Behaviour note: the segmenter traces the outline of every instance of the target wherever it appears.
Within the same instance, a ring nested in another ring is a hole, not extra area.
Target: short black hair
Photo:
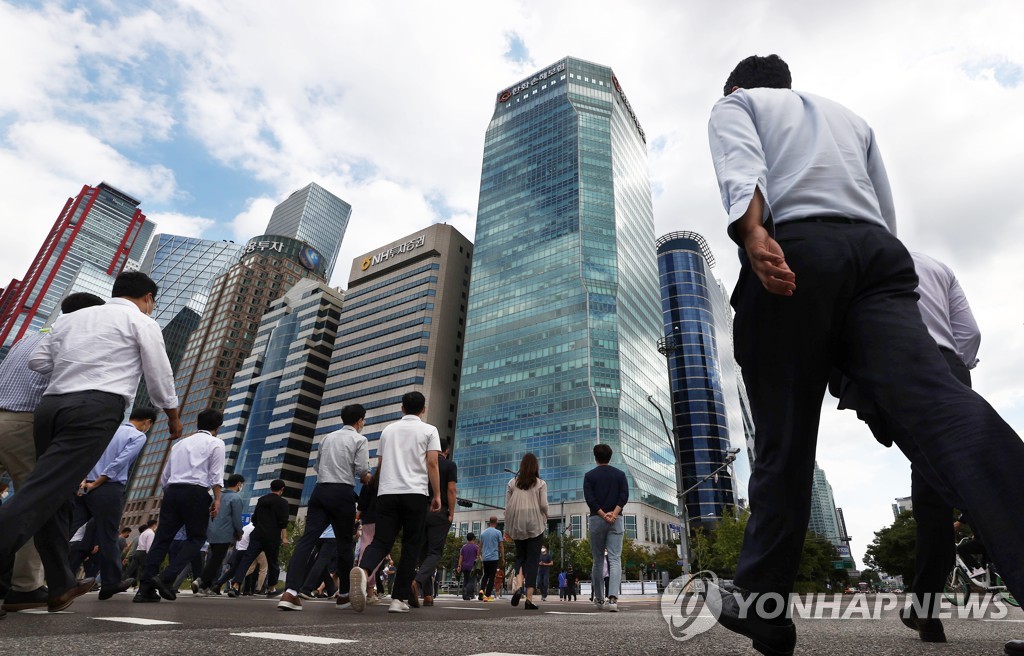
[[[475,540],[475,534],[471,532],[468,532],[466,536],[467,541],[471,542]]]
[[[341,411],[341,417],[344,425],[353,426],[360,420],[365,419],[366,414],[366,410],[361,404],[355,403],[343,407]]]
[[[157,418],[157,413],[154,408],[145,406],[133,407],[129,418],[133,420],[149,420],[155,423]]]
[[[148,520],[146,524],[146,528],[150,528],[158,523],[156,519],[150,519],[152,520]]]
[[[607,464],[610,462],[612,454],[612,448],[607,444],[598,444],[593,447],[593,453],[596,461],[600,464]]]
[[[155,298],[158,292],[158,285],[147,275],[138,271],[120,273],[115,280],[112,291],[112,297],[118,298],[122,297],[127,298],[143,298],[148,294],[152,294]]]
[[[213,408],[209,408],[199,413],[197,420],[197,429],[211,431],[218,429],[223,423],[224,416],[222,412]]]
[[[120,533],[124,534],[125,533],[129,533],[130,535],[131,529],[128,527],[123,527],[120,529]]]
[[[414,391],[404,394],[401,401],[402,407],[405,413],[411,415],[417,415],[421,413],[425,406],[425,398],[423,394],[417,391]]]
[[[275,479],[271,482],[270,487],[271,491],[275,492],[281,490],[282,490],[286,487],[286,483],[281,479]]]
[[[61,301],[61,312],[65,314],[69,314],[81,309],[89,307],[104,305],[106,301],[97,295],[86,292],[77,292],[69,295]]]
[[[439,451],[444,452],[448,450],[450,446],[450,441],[447,437],[440,439],[440,445],[441,447]]]
[[[792,89],[792,79],[788,64],[777,55],[772,54],[766,57],[756,56],[750,56],[738,63],[728,77],[724,87],[724,95],[728,97],[734,86],[746,89],[757,88]]]
[[[229,476],[226,482],[226,487],[231,488],[239,484],[239,483],[243,483],[246,481],[242,475],[236,473]]]

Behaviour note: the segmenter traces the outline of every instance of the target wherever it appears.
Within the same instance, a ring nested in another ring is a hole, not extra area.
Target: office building
[[[901,513],[906,512],[912,512],[913,508],[912,497],[897,498],[895,499],[895,503],[892,504],[892,508],[894,519],[898,518]]]
[[[441,438],[452,443],[459,400],[459,384],[473,244],[449,224],[435,224],[354,259],[316,431],[317,439],[341,427],[340,410],[349,403],[360,403],[368,410],[363,434],[369,439],[371,456],[376,457],[376,444],[383,427],[401,418],[401,396],[415,390],[425,395],[427,403],[423,420],[437,427]],[[315,448],[305,479],[304,502],[317,481]]]
[[[198,324],[189,337],[185,351],[175,376],[175,385],[179,400],[179,412],[186,431],[194,430],[196,415],[207,408],[224,410],[232,380],[252,349],[259,323],[265,311],[300,279],[307,278],[325,282],[325,258],[304,242],[278,235],[263,235],[252,239],[243,247],[239,261],[215,280]],[[132,525],[157,515],[160,496],[159,480],[170,445],[166,421],[162,416],[153,429],[136,465],[127,493],[124,521]]]
[[[329,281],[334,269],[340,247],[351,213],[352,206],[313,182],[305,187],[294,192],[274,209],[267,228],[267,234],[289,237],[307,243],[326,259],[327,278]]]
[[[811,512],[808,529],[830,541],[834,545],[838,547],[844,544],[845,531],[841,531],[832,490],[825,473],[815,461],[813,477]]]
[[[593,446],[605,442],[614,449],[612,464],[625,470],[632,496],[624,517],[626,534],[649,544],[636,529],[646,521],[665,540],[675,516],[675,461],[654,404],[667,409],[670,400],[664,362],[657,350],[661,321],[653,214],[644,130],[611,68],[568,57],[498,92],[485,138],[455,452],[462,498],[503,507],[509,470],[517,470],[523,453],[532,452],[539,458],[541,476],[547,481],[553,531],[562,520],[574,537],[585,537],[587,510],[582,491],[584,474],[594,466]],[[494,511],[476,505],[457,512],[457,531],[465,532]]]
[[[272,304],[260,322],[252,352],[234,378],[225,410],[225,421],[219,435],[226,441],[227,473],[240,473],[247,482],[240,494],[250,511],[260,496],[269,492],[271,480],[281,478],[287,483],[284,496],[290,502],[293,518],[297,512],[307,468],[342,306],[343,294],[316,279],[303,279]]]
[[[675,232],[662,237],[656,242],[660,276],[664,334],[660,349],[667,358],[672,401],[671,408],[672,425],[682,470],[684,488],[696,487],[686,495],[687,513],[691,531],[701,525],[711,528],[731,507],[740,505],[745,498],[753,443],[753,423],[741,375],[734,357],[732,338],[732,314],[727,293],[711,271],[715,260],[705,239],[695,232]],[[732,448],[740,449],[734,465],[713,475],[723,464]]]
[[[4,352],[26,332],[37,331],[56,316],[61,301],[69,292],[76,280],[90,279],[89,284],[96,284],[96,271],[113,278],[122,271],[146,222],[145,216],[138,207],[141,202],[102,181],[95,187],[85,185],[77,196],[67,200],[25,276],[16,284],[9,285],[0,304],[6,310],[0,317],[0,344]]]

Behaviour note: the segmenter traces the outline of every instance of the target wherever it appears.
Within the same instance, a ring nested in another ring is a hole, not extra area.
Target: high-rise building
[[[328,281],[334,270],[340,247],[351,213],[351,205],[314,183],[294,192],[274,209],[267,230],[267,234],[290,237],[308,243],[327,260],[326,268]]]
[[[259,496],[269,492],[271,480],[280,478],[286,482],[284,497],[290,502],[293,516],[297,513],[339,321],[343,297],[342,293],[315,279],[301,280],[271,305],[260,322],[252,352],[234,378],[225,410],[225,421],[220,433],[227,446],[227,473],[240,473],[248,481],[241,493],[247,506],[254,506]]]
[[[739,499],[745,499],[753,441],[753,422],[739,369],[735,362],[732,339],[732,315],[727,293],[711,271],[715,260],[705,239],[695,232],[675,232],[662,237],[656,242],[660,275],[664,335],[660,347],[667,360],[672,399],[671,412],[675,439],[685,488],[697,487],[687,494],[686,505],[691,530],[702,524],[712,526],[733,506],[741,505]],[[740,449],[734,465],[699,483],[722,466],[732,448]]]
[[[324,435],[341,427],[340,410],[350,403],[361,403],[367,410],[364,434],[370,442],[371,456],[375,457],[377,441],[385,425],[401,418],[401,397],[405,392],[422,391],[427,403],[423,420],[436,426],[442,439],[452,443],[459,399],[459,384],[473,244],[450,225],[436,224],[354,259],[316,432],[318,445]],[[316,484],[316,449],[305,478],[304,503]]]
[[[509,470],[517,470],[523,453],[532,452],[539,458],[541,476],[547,480],[553,531],[563,518],[573,536],[585,537],[587,509],[583,497],[583,475],[594,466],[593,445],[608,443],[614,451],[612,464],[625,470],[632,496],[623,518],[628,536],[650,543],[636,529],[646,521],[664,541],[675,512],[675,461],[653,403],[669,407],[668,380],[656,344],[662,332],[652,202],[644,131],[611,68],[568,57],[499,92],[485,138],[455,453],[459,466],[460,497],[502,507]],[[475,507],[458,513],[458,531],[493,512]]]
[[[250,353],[260,321],[265,311],[300,279],[309,278],[324,282],[326,259],[304,242],[282,236],[263,235],[252,239],[243,247],[240,260],[215,280],[204,311],[189,339],[175,377],[175,385],[179,400],[179,412],[186,431],[192,430],[196,416],[206,408],[224,409],[233,377]],[[162,417],[154,427],[136,465],[128,490],[124,517],[130,525],[156,516],[161,494],[159,479],[170,447],[166,421]]]
[[[892,504],[894,519],[898,518],[901,513],[906,512],[912,512],[913,508],[912,497],[895,498],[895,503]]]
[[[97,269],[107,276],[116,277],[123,269],[146,222],[137,200],[102,181],[95,187],[85,185],[76,197],[68,199],[23,279],[16,285],[8,298],[1,301],[6,311],[0,318],[0,345],[3,353],[26,332],[39,330],[56,314],[61,300],[66,296],[86,264],[85,277],[93,277]]]
[[[830,541],[834,545],[838,547],[844,544],[845,531],[841,531],[831,485],[828,482],[825,472],[815,462],[813,475],[811,512],[808,529]]]

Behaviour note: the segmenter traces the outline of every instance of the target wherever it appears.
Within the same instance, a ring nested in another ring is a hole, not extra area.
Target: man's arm
[[[448,514],[448,521],[452,522],[454,517],[454,513],[457,502],[457,483],[454,481],[450,481],[446,492],[447,494],[447,503],[449,511]]]
[[[365,484],[370,480],[368,449],[368,441],[364,438],[357,444],[354,462],[354,479]]]
[[[590,472],[587,472],[584,477],[583,486],[585,500],[592,513],[600,510],[598,507],[592,477]]]
[[[214,490],[214,499],[211,509],[211,518],[215,518],[219,511],[221,495],[221,490],[224,478],[225,454],[225,444],[218,438],[213,438],[219,442],[215,444],[207,461],[207,476],[208,486]]]
[[[867,171],[879,205],[880,212],[893,236],[897,234],[896,220],[894,204],[890,185],[886,170],[872,130],[870,134],[871,138],[866,155]]]
[[[106,467],[102,473],[91,486],[90,489],[98,487],[107,481],[115,479],[122,475],[132,464],[145,444],[147,439],[145,434],[134,430],[133,433],[124,447],[114,460]]]
[[[767,291],[773,294],[791,297],[796,289],[794,272],[789,268],[780,245],[772,238],[762,222],[761,218],[764,206],[764,200],[759,189],[756,189],[747,210],[733,225],[735,238],[743,247],[750,262],[751,268]]]
[[[283,544],[289,544],[289,541],[287,531],[290,508],[288,502],[282,497],[279,498],[282,503],[278,503],[275,511],[277,515],[278,524],[281,531],[281,540]]]
[[[439,451],[435,450],[426,451],[426,463],[428,472],[428,476],[431,488],[434,492],[430,502],[430,511],[435,512],[439,511],[441,507],[440,496],[440,485],[439,478],[438,457]]]
[[[242,503],[240,496],[235,494],[230,497],[228,511],[232,520],[233,534],[236,540],[240,539],[244,528],[241,517]]]
[[[210,513],[211,519],[216,518],[219,513],[222,493],[222,486],[218,484],[213,486],[213,502],[211,506]]]
[[[52,372],[54,365],[52,350],[52,335],[47,333],[33,351],[28,361],[28,366],[31,370],[41,374],[49,374]]]
[[[957,348],[964,362],[970,370],[978,363],[977,354],[980,347],[981,337],[980,330],[971,310],[965,294],[958,281],[954,276],[948,294],[950,317],[950,325]]]
[[[181,436],[183,428],[178,411],[178,400],[175,392],[173,371],[169,362],[161,330],[156,321],[147,321],[135,323],[135,335],[140,351],[141,362],[150,396],[156,406],[162,409],[167,417],[169,434],[173,440]]]

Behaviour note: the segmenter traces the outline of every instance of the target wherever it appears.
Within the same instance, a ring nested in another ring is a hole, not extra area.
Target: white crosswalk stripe
[[[136,617],[93,617],[92,619],[104,621],[108,621],[147,626],[164,625],[177,625],[182,624],[181,622],[169,621]]]
[[[266,632],[245,632],[241,633],[232,633],[233,636],[295,642],[314,644],[330,645],[337,644],[348,644],[357,643],[357,640],[289,634]]]

